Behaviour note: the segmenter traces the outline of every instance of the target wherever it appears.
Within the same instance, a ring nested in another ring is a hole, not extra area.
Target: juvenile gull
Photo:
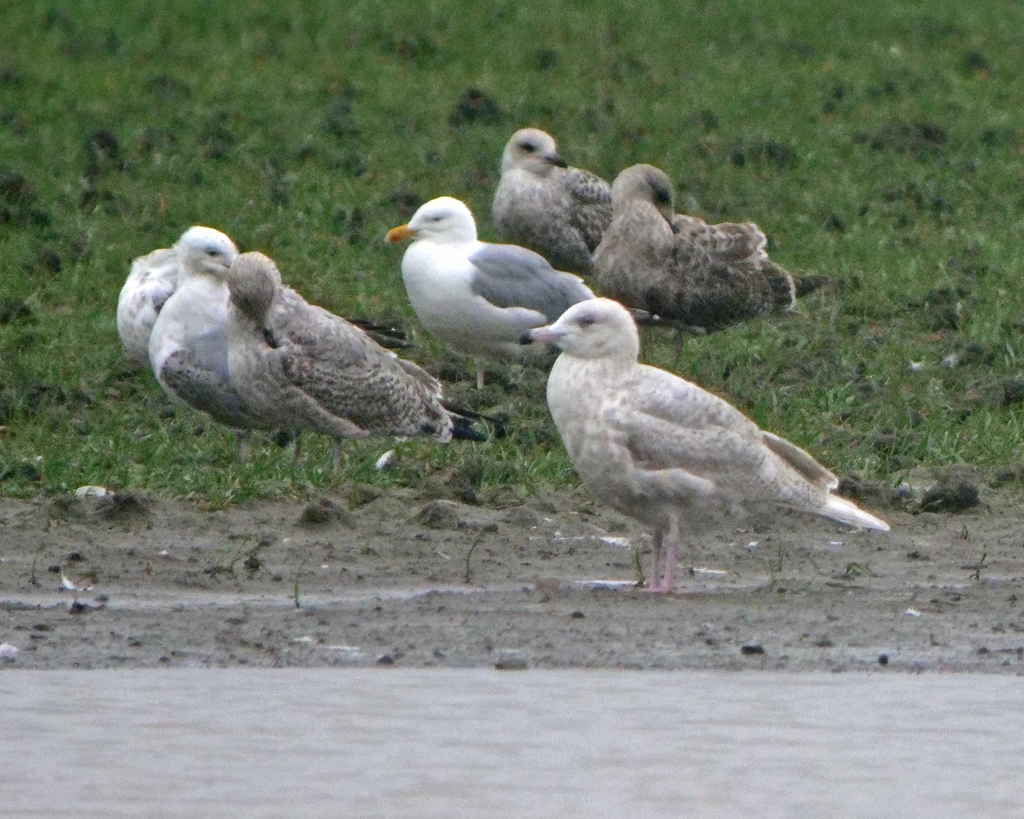
[[[388,231],[387,242],[397,242],[410,237],[414,239],[402,258],[402,274],[410,302],[424,328],[445,340],[451,346],[476,357],[477,386],[483,387],[485,358],[524,355],[519,340],[527,330],[551,322],[576,302],[593,298],[593,294],[576,275],[557,271],[539,254],[519,246],[478,242],[475,221],[468,207],[456,198],[442,197],[429,201],[418,209],[409,223]]]
[[[230,385],[243,402],[249,415],[264,429],[308,429],[338,438],[359,438],[371,434],[428,435],[445,444],[453,437],[453,420],[442,404],[441,383],[417,366],[380,346],[361,330],[323,308],[311,305],[292,289],[283,285],[276,264],[261,252],[241,253],[230,267],[227,278],[230,295],[228,314]]]
[[[182,242],[195,240],[202,236],[220,240],[225,248],[233,245],[227,236],[211,228],[195,226],[185,233],[176,245],[170,248],[162,248],[133,260],[129,275],[119,295],[117,314],[117,329],[123,345],[131,360],[140,367],[149,365],[149,339],[158,314],[177,287],[182,274]]]
[[[792,310],[798,290],[792,276],[766,256],[764,233],[753,223],[710,225],[694,217],[674,214],[674,193],[667,175],[651,165],[636,165],[622,171],[612,185],[613,218],[593,256],[595,277],[600,293],[630,306],[710,331],[766,313]]]
[[[556,269],[587,275],[592,271],[591,256],[612,218],[611,187],[605,180],[588,171],[570,167],[557,151],[555,139],[541,129],[525,128],[512,135],[503,152],[500,181],[493,200],[492,216],[498,232],[504,241],[524,246],[545,256]]]
[[[152,369],[162,387],[172,396],[236,429],[250,429],[256,421],[246,411],[242,401],[229,384],[227,315],[228,293],[226,280],[229,267],[238,255],[236,246],[226,235],[208,228],[194,227],[185,232],[173,248],[181,262],[178,286],[157,315],[149,341],[149,358]]]
[[[671,592],[681,532],[696,538],[732,516],[769,519],[783,509],[820,515],[850,526],[886,531],[889,525],[830,492],[838,486],[838,478],[795,445],[761,429],[727,402],[666,371],[638,364],[639,339],[635,323],[621,304],[601,297],[572,307],[556,323],[527,333],[529,340],[553,343],[563,350],[552,368],[547,387],[548,406],[576,471],[602,501],[652,527],[654,549],[650,591]]]

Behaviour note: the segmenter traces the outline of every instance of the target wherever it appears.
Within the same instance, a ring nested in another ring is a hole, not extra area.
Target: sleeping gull
[[[362,438],[372,433],[400,435],[429,435],[444,443],[452,439],[453,419],[442,405],[441,383],[417,366],[380,346],[361,330],[323,308],[309,304],[297,292],[283,285],[276,264],[261,252],[239,254],[227,274],[230,302],[228,311],[230,384],[263,429],[308,429],[338,438]]]
[[[591,256],[612,218],[611,189],[607,182],[589,171],[570,167],[557,151],[555,140],[541,129],[525,128],[512,135],[503,152],[500,181],[493,200],[492,217],[502,240],[527,247],[545,256],[556,269],[588,275],[592,269]]]
[[[166,301],[156,318],[149,341],[149,358],[152,369],[162,387],[172,396],[236,429],[252,429],[255,419],[246,413],[242,400],[229,385],[227,315],[228,293],[226,280],[228,269],[238,254],[235,244],[225,235],[209,228],[193,227],[173,246],[181,261],[180,277],[177,289]]]
[[[402,275],[410,301],[422,325],[454,347],[476,357],[477,387],[483,387],[484,372],[483,357],[521,356],[524,349],[518,341],[527,330],[552,322],[573,304],[594,296],[578,276],[555,270],[541,255],[520,246],[478,242],[475,221],[468,207],[456,198],[442,197],[429,201],[418,209],[409,223],[388,231],[387,242],[397,242],[410,237],[414,239],[402,258]]]
[[[149,339],[158,314],[166,302],[175,291],[181,278],[183,241],[189,242],[201,236],[219,240],[225,248],[233,245],[227,236],[211,228],[196,226],[189,229],[174,247],[155,250],[148,254],[134,259],[129,275],[119,295],[117,314],[117,328],[124,347],[132,361],[139,366],[146,366],[149,362]]]
[[[713,330],[769,312],[793,310],[798,290],[791,274],[767,258],[765,234],[753,223],[710,225],[694,217],[674,214],[674,193],[667,175],[651,165],[636,165],[622,171],[612,185],[613,218],[593,256],[595,278],[602,294],[632,307],[647,310],[662,317]],[[800,289],[800,295],[823,283],[822,277],[807,277],[815,281]]]
[[[554,324],[531,331],[524,339],[552,343],[562,350],[550,373],[547,389],[548,406],[576,471],[602,501],[654,528],[654,552],[650,591],[671,592],[681,530],[698,537],[728,517],[768,518],[785,508],[818,515],[852,526],[887,532],[889,525],[830,492],[838,486],[837,478],[796,445],[763,430],[727,402],[666,371],[638,363],[639,339],[635,323],[621,304],[601,297],[572,307]]]

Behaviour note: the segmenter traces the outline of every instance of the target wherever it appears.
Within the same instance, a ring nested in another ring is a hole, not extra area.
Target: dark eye
[[[524,142],[519,145],[525,152],[531,153],[536,150],[536,146],[529,142]]]
[[[211,257],[216,257],[218,254],[216,250],[212,249],[208,249],[207,251],[206,249],[206,254]]]
[[[578,324],[581,328],[585,328],[590,326],[595,323],[595,318],[585,316],[578,319]]]

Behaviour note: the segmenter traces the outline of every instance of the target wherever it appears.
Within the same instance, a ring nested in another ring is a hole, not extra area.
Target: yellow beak
[[[418,231],[411,230],[407,224],[393,228],[387,232],[385,239],[387,243],[396,243],[415,236]]]

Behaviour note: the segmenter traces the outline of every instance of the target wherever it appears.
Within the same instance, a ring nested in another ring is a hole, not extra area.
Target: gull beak
[[[567,168],[568,163],[560,154],[556,153],[547,156],[546,159],[551,164],[558,167]]]
[[[388,231],[385,238],[386,243],[396,243],[416,236],[417,231],[410,229],[408,224],[404,224]]]
[[[565,337],[565,332],[556,329],[551,325],[531,329],[522,335],[520,339],[520,344],[525,345],[535,342],[548,343],[556,343]]]

